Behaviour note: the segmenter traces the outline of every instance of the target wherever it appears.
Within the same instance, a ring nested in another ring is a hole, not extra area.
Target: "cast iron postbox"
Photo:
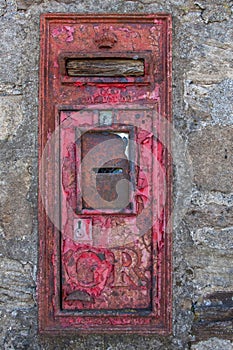
[[[62,331],[104,333],[108,332],[149,334],[155,332],[166,334],[171,330],[171,169],[170,134],[171,60],[170,52],[171,20],[170,15],[107,15],[46,14],[41,17],[40,120],[40,193],[39,200],[40,266],[38,287],[40,332],[57,332]]]

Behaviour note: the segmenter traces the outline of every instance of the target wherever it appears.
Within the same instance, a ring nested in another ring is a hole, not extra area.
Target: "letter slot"
[[[93,58],[73,59],[68,59],[66,63],[66,68],[68,76],[98,76],[102,77],[133,76],[144,76],[144,60],[134,59],[110,58],[99,58],[97,59]]]

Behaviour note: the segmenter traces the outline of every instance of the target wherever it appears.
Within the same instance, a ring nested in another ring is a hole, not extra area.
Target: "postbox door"
[[[124,106],[116,106],[111,110],[116,120],[110,125],[101,125],[100,117],[105,110],[99,106],[76,112],[61,112],[61,118],[65,121],[61,124],[61,165],[62,181],[61,202],[63,206],[62,227],[64,227],[61,247],[63,272],[62,297],[64,309],[73,310],[91,309],[102,310],[150,309],[152,303],[151,292],[152,277],[151,270],[153,234],[153,226],[156,220],[156,214],[153,210],[156,204],[154,200],[153,171],[156,166],[155,154],[155,142],[152,131],[156,116],[154,107],[133,106],[131,111],[128,104],[126,111]],[[86,118],[92,121],[95,115],[97,124],[86,125]],[[147,120],[147,132],[144,124]],[[124,118],[127,113],[127,122]],[[70,152],[73,147],[74,151]]]

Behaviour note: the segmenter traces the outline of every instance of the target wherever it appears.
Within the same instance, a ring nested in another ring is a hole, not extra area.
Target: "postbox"
[[[39,323],[40,331],[54,334],[62,332],[85,333],[129,333],[148,334],[153,333],[168,334],[171,330],[171,179],[172,167],[170,134],[171,110],[171,17],[165,14],[136,15],[104,15],[46,14],[41,17],[40,101],[39,142],[39,240],[39,270],[38,283]]]

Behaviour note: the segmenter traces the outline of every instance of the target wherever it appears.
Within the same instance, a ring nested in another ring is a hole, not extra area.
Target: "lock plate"
[[[88,218],[80,218],[74,220],[74,225],[73,238],[74,242],[82,242],[86,244],[91,244],[93,243],[92,238],[92,219]]]

